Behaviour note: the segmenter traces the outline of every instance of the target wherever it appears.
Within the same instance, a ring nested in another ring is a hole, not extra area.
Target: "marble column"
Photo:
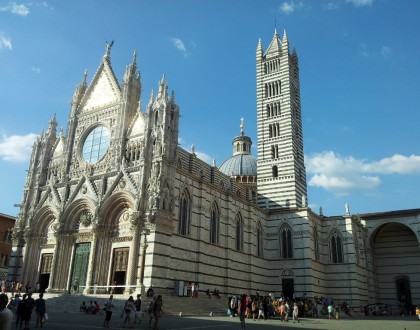
[[[97,244],[97,232],[93,230],[93,237],[92,239],[90,253],[88,271],[86,281],[86,286],[84,289],[83,293],[91,293],[92,290],[90,288],[94,286],[94,282],[96,281],[95,276],[95,272]]]
[[[127,274],[126,281],[126,285],[125,293],[131,293],[135,291],[136,287],[136,272],[138,264],[139,251],[140,241],[140,233],[141,227],[139,222],[140,216],[139,212],[136,211],[131,214],[131,220],[130,218],[131,226],[132,239],[131,243],[129,256]]]
[[[146,257],[146,253],[148,245],[147,242],[147,232],[143,231],[142,233],[141,246],[140,266],[138,269],[138,279],[136,291],[139,291],[143,297],[145,293],[144,278],[145,265]]]
[[[57,234],[56,237],[56,248],[54,252],[53,265],[51,275],[50,285],[52,286],[50,292],[64,293],[68,291],[69,287],[69,272],[71,268],[72,253],[75,241],[75,238],[73,234]]]

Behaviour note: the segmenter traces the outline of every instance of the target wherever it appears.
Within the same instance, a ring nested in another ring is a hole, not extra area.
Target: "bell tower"
[[[307,194],[306,175],[304,160],[300,95],[299,68],[297,53],[294,48],[290,54],[288,39],[285,31],[281,40],[276,28],[273,37],[267,51],[263,51],[261,40],[259,40],[256,53],[257,106],[258,165],[257,170],[258,202],[260,207],[271,210],[294,208],[307,206],[306,198]]]

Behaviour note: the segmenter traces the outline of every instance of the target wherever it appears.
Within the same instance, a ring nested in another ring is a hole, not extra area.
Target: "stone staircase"
[[[162,295],[163,305],[163,310],[166,315],[178,315],[181,311],[183,316],[207,316],[212,312],[214,316],[226,316],[228,299],[224,296],[219,299],[212,297],[210,300],[207,296],[202,295],[197,298],[185,297],[180,297],[169,295]],[[109,294],[52,294],[46,293],[43,298],[46,300],[47,310],[51,312],[79,313],[79,307],[84,300],[87,306],[92,301],[97,301],[102,309],[106,300],[109,298]],[[115,313],[117,313],[123,310],[124,304],[130,295],[122,295],[114,294]],[[144,297],[142,300],[142,311],[146,313],[151,300],[150,298]],[[33,298],[37,299],[39,294],[34,294]],[[137,296],[133,295],[134,299]]]

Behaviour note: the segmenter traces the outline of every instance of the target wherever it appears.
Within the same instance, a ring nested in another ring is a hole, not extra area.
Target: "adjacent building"
[[[15,217],[1,213],[0,214],[0,280],[3,281],[7,279],[7,275],[9,270],[9,266],[12,248],[12,233],[15,223]]]
[[[158,290],[170,292],[186,281],[198,281],[201,290],[218,289],[222,294],[252,293],[258,292],[299,297],[329,296],[340,301],[346,299],[353,305],[379,301],[393,305],[399,302],[409,305],[420,302],[420,209],[352,215],[348,205],[343,206],[343,215],[329,217],[308,208],[304,156],[298,56],[295,49],[290,51],[286,32],[281,38],[276,30],[266,51],[259,40],[256,52],[256,73],[257,159],[251,153],[252,140],[247,136],[243,120],[238,135],[233,138],[233,155],[218,168],[215,163],[209,165],[198,158],[193,147],[189,152],[178,145],[180,107],[164,76],[158,83],[157,92],[151,91],[146,107],[140,102],[142,90],[135,51],[120,83],[116,78],[111,63],[111,44],[107,44],[106,51],[90,83],[86,73],[74,92],[66,131],[58,130],[55,117],[34,144],[20,212],[14,230],[10,280],[39,282],[42,289],[48,288],[49,292],[68,292],[76,280],[84,292],[91,292],[95,283],[102,292],[112,285],[127,293],[152,285]]]

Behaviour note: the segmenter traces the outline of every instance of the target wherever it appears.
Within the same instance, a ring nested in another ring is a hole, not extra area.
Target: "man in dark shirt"
[[[40,324],[41,327],[43,327],[43,323],[46,310],[45,304],[45,300],[43,298],[43,293],[41,293],[40,295],[39,293],[39,297],[35,302],[36,320],[36,328]]]

